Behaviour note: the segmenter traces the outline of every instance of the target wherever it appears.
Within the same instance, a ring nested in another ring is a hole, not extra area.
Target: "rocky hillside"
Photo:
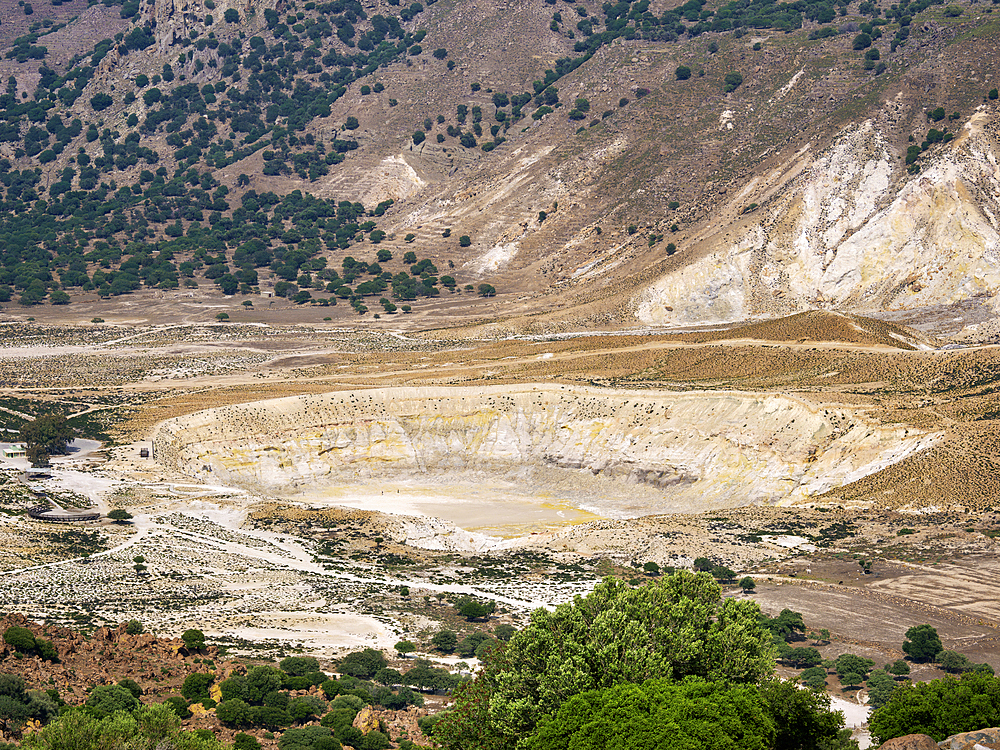
[[[653,1],[566,4],[548,0],[401,3],[397,0],[306,2],[205,0],[113,0],[84,9],[11,7],[18,24],[33,18],[0,63],[8,78],[0,145],[6,251],[0,297],[31,304],[198,288],[229,294],[271,291],[306,305],[348,301],[361,316],[380,303],[392,315],[399,304],[432,305],[477,291],[486,298],[462,313],[469,320],[500,316],[516,327],[726,322],[819,308],[874,314],[962,304],[993,310],[1000,193],[996,156],[997,23],[992,6],[981,4],[806,2],[790,5]]]

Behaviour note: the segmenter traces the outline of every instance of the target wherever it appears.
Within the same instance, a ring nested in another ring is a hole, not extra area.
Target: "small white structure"
[[[26,458],[26,446],[21,444],[14,444],[9,447],[3,449],[3,457],[7,459],[20,458]]]

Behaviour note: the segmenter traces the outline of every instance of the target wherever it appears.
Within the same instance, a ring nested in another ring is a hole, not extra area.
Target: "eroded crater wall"
[[[468,388],[400,388],[310,395],[211,409],[162,423],[155,438],[156,458],[187,473],[279,494],[325,485],[418,479],[436,484],[460,476],[465,479],[494,476],[523,480],[526,494],[534,481],[546,482],[555,474],[586,484],[633,486],[643,498],[643,512],[656,512],[658,496],[668,508],[786,502],[803,499],[877,471],[931,445],[937,436],[903,425],[881,425],[847,409],[818,408],[788,396],[719,392],[683,393],[615,391],[551,385],[522,385]]]

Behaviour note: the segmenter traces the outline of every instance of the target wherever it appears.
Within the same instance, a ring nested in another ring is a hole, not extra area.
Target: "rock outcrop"
[[[591,494],[599,504],[614,495],[628,499],[597,511],[612,516],[634,516],[658,511],[799,501],[879,470],[933,444],[937,436],[903,425],[879,425],[846,408],[819,408],[788,396],[721,392],[683,393],[617,391],[547,385],[525,385],[482,388],[404,388],[310,395],[207,410],[162,423],[155,439],[157,458],[188,473],[274,493],[371,480],[414,480],[430,483],[496,477],[518,482],[527,492],[569,481],[580,498]]]
[[[972,117],[954,140],[928,159],[925,170],[904,180],[894,180],[894,166],[901,159],[871,120],[844,131],[836,142],[757,210],[761,218],[736,230],[734,239],[694,262],[657,280],[649,286],[636,307],[641,320],[653,324],[685,324],[744,320],[756,316],[772,316],[819,308],[864,314],[953,303],[978,297],[994,298],[1000,285],[1000,176],[995,135],[997,114],[982,110]],[[735,199],[749,203],[750,198],[742,194]],[[809,161],[807,152],[798,158]]]

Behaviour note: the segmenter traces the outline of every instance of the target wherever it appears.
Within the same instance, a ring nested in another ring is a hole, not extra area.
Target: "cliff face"
[[[595,492],[594,498],[621,496],[621,489],[633,486],[637,501],[630,505],[596,509],[611,515],[635,515],[659,510],[796,501],[870,474],[934,443],[936,437],[905,426],[873,424],[846,409],[818,409],[784,396],[723,393],[690,394],[611,391],[543,385],[523,385],[470,390],[455,388],[405,388],[296,397],[208,410],[162,423],[155,442],[158,459],[186,472],[276,493],[299,488],[374,480],[416,479],[430,483],[494,476],[521,479],[526,494],[542,483],[569,481],[586,493],[588,485],[619,486],[617,493]]]
[[[869,121],[844,131],[832,147],[813,160],[757,211],[761,217],[737,230],[730,243],[650,285],[638,305],[639,318],[650,323],[682,324],[741,320],[754,316],[782,314],[814,308],[866,313],[947,304],[984,296],[993,298],[1000,282],[1000,173],[996,153],[997,114],[981,110],[968,121],[953,141],[922,157],[923,171],[905,179],[893,180],[893,166],[901,160],[878,127]],[[799,158],[810,162],[805,152]]]

